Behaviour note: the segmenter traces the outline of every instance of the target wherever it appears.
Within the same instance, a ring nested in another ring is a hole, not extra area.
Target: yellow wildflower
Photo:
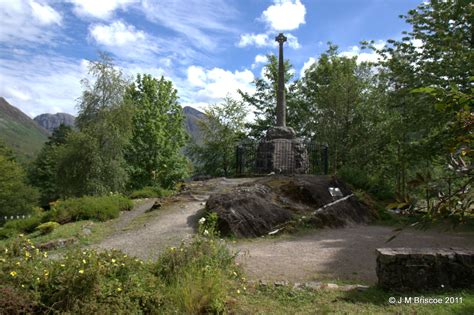
[[[18,274],[14,271],[11,271],[10,274],[12,277],[16,277],[17,275]]]
[[[44,272],[44,276],[47,277],[49,275],[49,271],[45,269]]]
[[[242,293],[241,292],[238,288],[237,293],[238,294]]]
[[[122,288],[118,287],[117,290],[117,292],[121,292],[122,290]]]
[[[24,237],[24,234],[19,234],[19,237]]]
[[[65,267],[65,264],[60,264],[61,267]]]
[[[112,259],[111,262],[114,263],[117,261],[114,259]]]
[[[20,264],[21,264],[19,260],[18,262],[17,260],[16,265],[20,266]]]
[[[39,276],[38,278],[37,276],[36,281],[39,282],[40,280]]]
[[[82,260],[83,264],[86,264],[87,263],[85,259]]]
[[[84,270],[80,269],[82,270],[79,270],[79,273],[82,274],[84,273]]]
[[[26,258],[27,257],[31,257],[30,253],[28,251],[26,252],[25,253]]]
[[[48,256],[47,252],[44,252],[43,255],[46,259]]]

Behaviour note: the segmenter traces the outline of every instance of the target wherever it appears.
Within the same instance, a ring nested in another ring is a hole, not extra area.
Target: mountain
[[[45,129],[49,131],[50,134],[57,128],[62,124],[66,125],[67,126],[74,127],[75,125],[75,117],[69,114],[65,113],[57,113],[55,114],[42,114],[34,118],[34,121],[39,125]]]
[[[183,108],[183,111],[185,115],[185,126],[188,133],[195,142],[199,144],[202,144],[203,138],[203,136],[199,126],[199,121],[201,121],[205,119],[206,115],[200,111],[194,108],[187,106]]]
[[[17,108],[8,103],[3,97],[0,97],[0,140],[4,142],[13,149],[20,161],[27,161],[33,159],[42,147],[43,143],[47,141],[48,137],[48,131],[36,124],[32,119]]]

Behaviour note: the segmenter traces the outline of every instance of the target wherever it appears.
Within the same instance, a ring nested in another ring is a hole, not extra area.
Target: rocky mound
[[[254,182],[241,185],[227,192],[210,195],[206,205],[207,211],[217,213],[219,218],[218,224],[222,235],[233,235],[237,237],[257,237],[282,228],[290,223],[303,220],[307,223],[317,227],[340,227],[350,224],[369,223],[375,216],[367,206],[358,201],[347,186],[342,181],[326,176],[300,175],[296,177],[290,176],[273,176],[259,179]],[[339,188],[339,196],[332,196],[329,190],[330,187]]]

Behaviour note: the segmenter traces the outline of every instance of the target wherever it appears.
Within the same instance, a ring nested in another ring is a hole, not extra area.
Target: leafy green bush
[[[18,232],[29,233],[33,232],[36,228],[38,226],[42,223],[42,216],[40,215],[35,215],[25,219],[11,220],[4,224],[4,228],[6,229],[10,229]]]
[[[51,203],[51,209],[46,216],[49,221],[55,221],[62,224],[74,221],[85,220],[93,220],[104,221],[115,218],[119,216],[120,211],[129,210],[133,207],[133,202],[127,198],[121,195],[109,195],[111,196],[94,197],[90,196],[61,200]]]
[[[31,242],[22,235],[4,245],[0,245],[0,307],[11,310],[14,314],[26,309],[28,313],[44,313],[119,314],[125,313],[138,314],[155,314],[170,313],[187,314],[220,313],[228,311],[226,301],[236,295],[240,272],[234,261],[234,256],[230,254],[224,243],[210,238],[197,237],[189,245],[182,245],[178,248],[171,248],[160,257],[157,263],[147,263],[118,251],[96,252],[92,250],[71,250],[63,256],[56,259],[49,259],[47,253],[39,251]],[[15,301],[7,298],[12,295],[16,295]]]
[[[134,192],[130,193],[130,198],[134,199],[147,198],[163,197],[168,196],[172,193],[170,192],[172,191],[161,188],[161,187],[148,186],[141,189],[133,191]]]
[[[56,222],[48,221],[50,222],[48,222],[41,224],[35,228],[40,232],[40,234],[44,235],[50,233],[57,228],[60,224]]]
[[[386,200],[391,199],[395,196],[388,185],[382,179],[369,176],[366,172],[356,168],[347,167],[343,167],[338,171],[338,175],[346,182],[350,184],[354,187],[365,191],[369,193],[375,197],[380,200]]]

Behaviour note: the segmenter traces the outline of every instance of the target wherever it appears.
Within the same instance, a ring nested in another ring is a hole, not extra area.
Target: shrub
[[[14,313],[19,313],[23,310],[28,313],[49,313],[114,314],[118,313],[147,314],[178,313],[178,314],[221,313],[226,311],[226,299],[231,298],[235,290],[240,273],[234,262],[234,256],[230,254],[224,243],[213,239],[197,237],[190,244],[170,249],[161,255],[157,263],[147,263],[126,255],[119,251],[106,251],[98,253],[92,250],[70,250],[60,257],[49,259],[46,252],[42,252],[33,246],[32,242],[23,236],[19,236],[4,246],[0,245],[0,306],[8,307]],[[16,295],[16,300],[1,297],[4,291],[9,295]]]
[[[128,210],[132,209],[133,205],[132,201],[121,195],[112,195],[108,196],[96,197],[89,196],[78,198],[72,198],[51,203],[51,209],[46,217],[50,221],[55,221],[62,224],[74,221],[85,220],[93,220],[104,221],[115,218],[119,216],[120,211]]]
[[[172,191],[164,189],[160,187],[147,186],[139,190],[136,190],[131,193],[130,194],[130,198],[135,199],[144,198],[148,198],[163,197],[168,196],[172,193],[170,192]]]
[[[36,231],[37,229],[42,235],[50,233],[60,225],[59,223],[50,221],[49,222],[43,223],[36,227]]]
[[[42,215],[35,215],[25,219],[11,220],[4,224],[4,228],[7,229],[13,230],[18,232],[29,233],[33,232],[36,228],[38,226],[42,223]]]
[[[394,195],[391,189],[383,179],[369,176],[366,172],[359,169],[348,167],[344,167],[339,170],[338,175],[346,182],[350,184],[354,187],[365,191],[369,193],[375,197],[380,200],[385,200],[392,199]]]

